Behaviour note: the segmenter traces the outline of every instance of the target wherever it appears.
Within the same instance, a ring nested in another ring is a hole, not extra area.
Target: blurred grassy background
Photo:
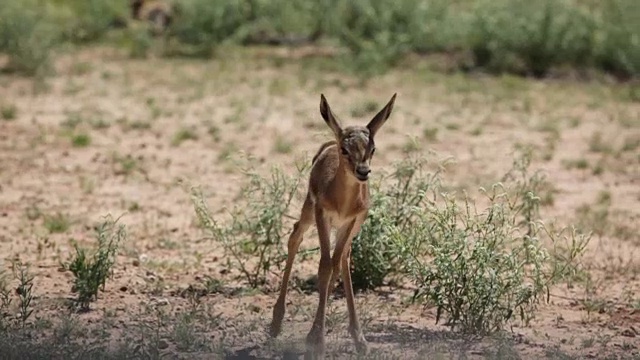
[[[163,36],[161,56],[212,56],[217,45],[228,44],[282,43],[287,44],[316,43],[337,48],[342,59],[354,70],[363,74],[379,73],[399,63],[409,54],[441,53],[448,55],[453,69],[470,70],[477,69],[497,73],[510,73],[539,77],[548,75],[557,70],[599,70],[623,79],[637,77],[640,72],[640,3],[636,0],[454,0],[356,0],[352,1],[264,0],[231,0],[220,2],[205,0],[176,0],[170,3],[173,9],[173,20]],[[54,50],[65,44],[85,44],[117,38],[133,57],[146,57],[154,47],[155,40],[144,23],[131,21],[130,1],[124,0],[0,0],[0,51],[8,56],[9,61],[5,68],[27,74],[41,74],[49,68]]]

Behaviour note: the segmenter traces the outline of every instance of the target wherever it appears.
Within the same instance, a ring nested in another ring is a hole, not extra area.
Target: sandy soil
[[[35,276],[33,314],[28,322],[36,334],[63,328],[86,341],[102,336],[116,344],[122,334],[145,334],[144,329],[166,329],[156,348],[168,357],[207,358],[207,351],[191,349],[222,340],[236,351],[227,358],[272,358],[277,353],[288,359],[299,355],[315,309],[317,293],[291,290],[283,337],[273,344],[265,335],[276,293],[231,290],[205,296],[195,305],[184,292],[190,285],[201,286],[206,276],[221,280],[229,290],[240,284],[225,272],[225,261],[218,247],[199,229],[185,184],[200,185],[215,212],[241,199],[235,198],[243,177],[224,156],[244,151],[259,159],[265,172],[274,164],[290,170],[294,157],[311,156],[330,132],[318,114],[319,94],[324,93],[345,123],[364,123],[374,112],[361,110],[371,101],[382,106],[394,92],[399,92],[394,114],[379,136],[374,171],[388,169],[409,145],[435,162],[452,158],[444,176],[451,185],[471,192],[494,181],[510,168],[515,144],[533,144],[537,149],[534,167],[544,170],[555,189],[553,204],[543,207],[543,215],[563,225],[580,221],[579,207],[596,208],[599,193],[611,194],[606,229],[591,240],[585,261],[594,280],[589,286],[558,287],[529,327],[514,326],[503,338],[467,338],[450,333],[446,327],[435,325],[435,311],[405,304],[406,290],[360,294],[356,298],[374,354],[393,357],[450,358],[561,358],[566,355],[582,358],[638,358],[640,347],[640,104],[626,99],[624,85],[556,80],[536,81],[513,78],[437,73],[421,62],[362,83],[351,76],[323,69],[315,60],[296,59],[288,50],[229,51],[210,61],[154,59],[133,61],[116,49],[98,47],[61,55],[55,75],[36,88],[30,80],[0,74],[0,106],[16,108],[15,119],[0,119],[0,265],[9,272],[12,259],[29,263]],[[119,255],[114,275],[89,313],[67,315],[65,303],[71,296],[71,274],[58,269],[73,254],[72,239],[83,245],[93,244],[93,226],[105,215],[121,216],[130,234]],[[346,331],[346,306],[339,296],[330,306],[329,352],[339,358],[356,356]],[[180,328],[180,316],[192,306],[202,306],[204,315],[192,329]],[[55,234],[45,228],[46,219],[59,213],[71,222],[67,230]],[[298,263],[293,275],[303,280],[314,274],[316,255]],[[73,146],[72,136],[81,132],[90,135],[88,147]],[[315,248],[318,237],[312,232],[302,246]],[[180,141],[178,133],[186,129],[197,138]],[[132,341],[146,342],[144,335],[132,335]],[[272,349],[292,348],[283,354]],[[280,281],[274,276],[271,289]]]

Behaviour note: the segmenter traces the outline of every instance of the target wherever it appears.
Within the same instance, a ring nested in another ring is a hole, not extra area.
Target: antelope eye
[[[373,156],[375,152],[376,148],[373,148],[371,151],[371,156]]]
[[[346,155],[345,156],[349,154],[348,150],[343,146],[342,148],[341,146],[341,151],[342,155]]]

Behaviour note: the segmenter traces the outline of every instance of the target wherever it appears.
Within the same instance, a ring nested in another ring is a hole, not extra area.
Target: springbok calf
[[[131,14],[133,19],[148,21],[151,25],[151,31],[153,35],[159,35],[166,30],[173,20],[173,7],[168,2],[160,0],[131,0]]]
[[[319,303],[312,327],[306,338],[307,350],[304,358],[323,358],[325,350],[325,314],[328,295],[332,292],[338,276],[341,272],[346,297],[349,317],[349,331],[359,353],[366,353],[368,349],[367,343],[363,335],[356,312],[350,270],[351,243],[366,218],[369,207],[369,187],[367,182],[370,174],[370,163],[375,150],[374,138],[377,132],[390,116],[396,97],[395,93],[389,102],[366,126],[353,126],[342,128],[330,108],[325,97],[321,94],[320,113],[335,135],[335,140],[324,143],[313,158],[307,195],[301,211],[300,219],[295,223],[288,241],[288,255],[278,299],[274,307],[270,333],[273,338],[280,333],[285,310],[285,301],[290,274],[295,257],[306,231],[315,220],[318,231],[321,255],[318,272]],[[332,257],[330,253],[330,230],[336,228],[336,243]]]

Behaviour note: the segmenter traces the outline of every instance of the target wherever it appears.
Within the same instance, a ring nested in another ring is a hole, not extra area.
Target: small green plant
[[[589,140],[589,151],[599,153],[611,153],[612,149],[609,142],[604,139],[600,131],[595,131],[592,135]]]
[[[89,146],[91,142],[91,138],[89,134],[83,133],[79,133],[81,134],[76,134],[72,136],[71,140],[73,147],[85,147]]]
[[[3,120],[10,121],[14,120],[16,117],[17,112],[17,108],[15,105],[11,104],[3,104],[0,108],[0,114]]]
[[[291,142],[281,136],[277,136],[275,140],[274,146],[274,150],[278,153],[283,154],[287,154],[291,152],[293,147]]]
[[[117,154],[113,154],[112,158],[113,160],[114,173],[117,175],[123,175],[128,176],[132,174],[136,171],[140,171],[143,172],[139,163],[136,159],[129,154],[124,156]]]
[[[610,218],[611,196],[609,192],[604,191],[599,193],[595,203],[591,204],[583,204],[576,209],[577,224],[576,225],[579,229],[585,232],[591,231],[597,235],[602,236],[606,234],[611,230],[612,226],[610,222]]]
[[[88,310],[90,302],[96,300],[100,289],[104,290],[105,284],[111,273],[116,260],[115,257],[120,244],[126,239],[126,231],[125,226],[117,223],[119,219],[112,220],[109,216],[96,228],[97,248],[91,252],[75,243],[74,246],[76,252],[75,256],[62,266],[67,270],[71,271],[74,276],[74,280],[72,290],[77,293],[77,298],[75,301],[81,310]]]
[[[263,177],[254,169],[252,165],[244,166],[242,170],[247,182],[243,187],[238,198],[247,199],[249,206],[245,204],[239,204],[228,210],[231,216],[230,224],[223,224],[213,218],[202,193],[199,188],[191,188],[191,197],[199,222],[215,241],[221,245],[227,259],[228,268],[238,271],[251,288],[257,288],[265,283],[267,275],[274,271],[274,266],[279,270],[285,257],[282,241],[287,230],[284,220],[288,215],[292,202],[298,192],[298,187],[308,166],[299,164],[296,173],[290,176],[286,175],[280,168],[273,167],[268,178]]]
[[[437,140],[437,136],[439,129],[436,127],[425,127],[423,130],[423,135],[425,139],[432,142]]]
[[[192,130],[187,128],[183,128],[178,131],[174,136],[171,142],[172,146],[178,146],[182,144],[184,142],[188,140],[195,140],[199,139],[197,133]]]
[[[51,233],[63,233],[69,229],[71,222],[68,216],[59,212],[53,215],[48,215],[44,216],[44,225],[47,230]]]
[[[6,327],[5,320],[5,316],[8,315],[9,308],[11,304],[12,300],[11,294],[12,292],[9,287],[9,282],[6,273],[0,269],[0,330],[2,330]]]
[[[14,276],[19,282],[16,292],[18,297],[19,318],[23,327],[25,326],[27,321],[33,312],[33,309],[31,305],[33,298],[33,292],[32,294],[34,276],[29,273],[28,267],[19,262],[13,262],[13,270]]]

